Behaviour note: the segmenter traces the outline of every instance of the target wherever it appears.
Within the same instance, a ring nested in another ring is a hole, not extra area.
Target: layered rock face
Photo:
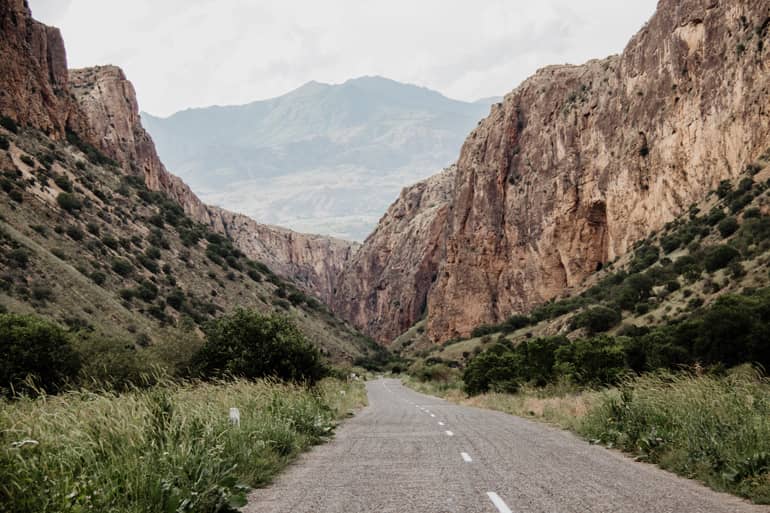
[[[64,137],[68,127],[84,129],[84,124],[69,95],[66,55],[62,38],[58,29],[44,25],[31,18],[30,11],[25,0],[1,0],[0,6],[0,80],[3,86],[0,90],[0,115],[7,116],[20,124],[35,126],[56,140]]]
[[[766,0],[661,0],[653,18],[630,42],[622,55],[580,65],[544,68],[509,94],[469,136],[459,157],[445,234],[446,255],[440,262],[437,279],[428,293],[428,332],[436,342],[469,333],[476,325],[498,321],[579,285],[598,265],[626,252],[631,244],[675,217],[726,178],[733,177],[770,145],[770,74],[768,68],[770,5]],[[362,303],[351,310],[348,318],[383,341],[409,323],[411,313],[394,309],[383,310],[363,292],[378,285],[384,275],[375,268],[348,297]],[[362,255],[382,253],[407,242],[394,232],[393,237],[369,239],[361,250]],[[413,286],[408,275],[389,285],[392,297],[401,297]],[[416,271],[419,257],[415,257],[405,267]],[[421,241],[424,248],[433,248],[434,241]]]
[[[143,177],[149,189],[163,192],[181,205],[190,217],[234,238],[234,243],[249,257],[260,260],[278,273],[290,278],[295,278],[309,291],[328,301],[332,290],[332,280],[355,249],[356,244],[318,236],[301,234],[257,223],[247,217],[205,205],[182,180],[167,171],[157,155],[153,141],[142,126],[134,88],[120,69],[114,66],[102,66],[68,71],[63,41],[58,29],[44,25],[34,20],[24,0],[0,0],[0,114],[11,118],[21,125],[34,127],[57,139],[64,138],[69,131],[115,160],[125,174]]]
[[[425,313],[428,292],[437,276],[438,268],[445,255],[446,223],[455,182],[456,170],[454,166],[430,178],[404,189],[382,218],[375,231],[370,235],[339,277],[331,304],[334,311],[382,343],[387,344],[421,318]]]

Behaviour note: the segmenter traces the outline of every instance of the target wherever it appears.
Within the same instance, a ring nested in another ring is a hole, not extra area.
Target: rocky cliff
[[[335,279],[358,248],[359,244],[326,236],[299,233],[283,228],[259,223],[244,215],[233,213],[217,207],[208,207],[212,225],[215,230],[228,236],[238,248],[251,258],[266,263],[275,272],[283,276],[289,277],[299,285],[312,292],[328,304],[331,300]]]
[[[179,203],[190,217],[219,231],[236,237],[235,243],[250,257],[260,260],[286,277],[297,279],[311,292],[328,301],[332,288],[332,277],[338,273],[345,261],[356,248],[356,244],[312,235],[301,234],[256,223],[247,217],[205,205],[182,180],[167,171],[157,155],[153,141],[142,126],[134,88],[120,69],[114,66],[103,66],[68,71],[64,44],[58,29],[44,25],[34,20],[24,0],[0,0],[0,107],[0,114],[10,118],[22,126],[29,126],[41,130],[54,139],[64,139],[68,134],[97,148],[116,162],[123,173],[142,177],[149,189],[162,191]]]
[[[44,25],[31,18],[30,10],[25,0],[2,0],[0,4],[0,71],[0,115],[7,117],[19,124],[35,126],[54,139],[63,139],[68,127],[85,130],[83,120],[69,94],[67,64],[63,40],[58,29]]]
[[[474,326],[495,321],[561,294],[567,288],[577,286],[600,265],[626,252],[632,243],[664,225],[716,186],[721,179],[733,177],[770,145],[770,76],[768,69],[770,6],[766,0],[661,0],[653,18],[630,42],[621,55],[576,66],[556,66],[543,69],[504,98],[466,140],[459,158],[445,229],[446,253],[439,264],[437,279],[427,292],[429,336],[436,341],[468,334]],[[356,298],[360,305],[340,312],[383,341],[410,322],[412,312],[383,308],[363,292],[378,285],[385,275],[374,265],[369,276],[353,268],[344,273],[343,284],[351,272],[359,284],[353,291],[343,287],[339,301]],[[400,298],[412,290],[421,251],[413,247],[408,250],[414,256],[405,266],[412,274],[394,278],[389,287],[391,297]],[[367,256],[397,248],[401,235],[369,238],[359,254]],[[427,252],[436,242],[405,240],[404,244],[420,243]]]
[[[439,265],[445,256],[446,222],[455,181],[456,169],[451,167],[436,175],[404,189],[382,218],[377,227],[350,261],[336,283],[336,289],[331,304],[333,310],[381,342],[387,344],[417,321],[425,314],[428,291],[436,278]]]

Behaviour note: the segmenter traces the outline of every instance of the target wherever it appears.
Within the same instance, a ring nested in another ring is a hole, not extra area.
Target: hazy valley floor
[[[587,443],[568,433],[534,422],[501,413],[457,405],[407,389],[397,380],[375,380],[367,384],[369,406],[339,429],[334,441],[304,455],[269,487],[254,492],[245,511],[249,513],[295,512],[334,513],[389,512],[397,513],[482,512],[552,513],[557,512],[721,513],[768,512],[770,508],[752,505],[731,496],[714,492],[700,485],[649,465],[634,462],[618,453]]]

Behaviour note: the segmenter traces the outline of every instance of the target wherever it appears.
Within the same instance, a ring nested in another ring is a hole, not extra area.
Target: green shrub
[[[634,253],[634,257],[631,262],[629,268],[629,273],[638,273],[649,267],[653,264],[658,261],[659,255],[659,248],[655,246],[645,244],[637,249]]]
[[[160,273],[160,268],[157,262],[151,258],[144,254],[139,254],[137,257],[138,262],[146,269],[150,271],[151,273],[156,274]]]
[[[77,241],[82,241],[84,237],[84,233],[77,225],[71,225],[66,228],[65,232],[72,240]]]
[[[723,238],[728,237],[737,231],[739,227],[738,221],[735,217],[729,216],[731,217],[727,217],[718,223],[717,227],[719,231]]]
[[[15,202],[18,203],[23,203],[24,196],[21,190],[13,188],[8,194],[10,199]]]
[[[206,342],[194,358],[194,365],[203,377],[218,377],[230,375],[252,379],[271,376],[284,380],[313,383],[322,377],[325,371],[318,350],[308,342],[296,326],[286,316],[266,315],[238,309],[234,314],[211,321],[205,326]]]
[[[20,156],[20,160],[26,165],[30,167],[35,167],[35,161],[29,155],[23,154]]]
[[[56,174],[53,178],[54,182],[59,188],[68,193],[73,193],[73,186],[71,181],[65,175]]]
[[[706,220],[707,224],[713,226],[718,224],[722,220],[727,217],[722,208],[714,207],[707,216]]]
[[[30,254],[28,250],[24,248],[18,248],[9,252],[8,257],[11,263],[17,267],[25,270],[29,263],[30,259]]]
[[[142,300],[146,302],[150,302],[156,299],[158,295],[158,287],[151,282],[146,280],[142,280],[137,288],[135,292],[135,296]]]
[[[72,213],[82,209],[82,203],[78,197],[74,194],[63,192],[58,194],[57,198],[57,202],[60,207],[68,212]]]
[[[725,267],[732,261],[741,257],[740,251],[729,245],[719,245],[708,249],[705,256],[704,263],[705,267],[708,272],[713,272]]]
[[[171,292],[170,292],[166,298],[166,304],[177,311],[181,311],[185,303],[185,293],[180,289],[175,289]]]
[[[7,150],[10,148],[10,144],[8,139],[4,136],[0,135],[0,150]]]
[[[134,268],[130,261],[122,258],[114,258],[111,263],[111,269],[117,274],[123,277],[126,277],[132,274]]]
[[[30,315],[0,314],[0,359],[3,363],[0,367],[0,391],[6,395],[15,393],[35,393],[36,389],[48,392],[56,392],[68,381],[75,377],[80,367],[80,361],[77,354],[72,347],[70,337],[60,326],[38,317]]]
[[[732,183],[728,180],[722,180],[719,184],[717,190],[717,194],[720,198],[724,198],[731,192],[733,188]]]
[[[684,276],[689,279],[696,279],[700,274],[702,270],[702,263],[692,255],[684,255],[676,260],[674,263],[674,271],[679,275]]]
[[[607,331],[621,322],[621,313],[614,309],[600,305],[589,307],[589,308],[579,314],[573,319],[572,324],[573,328],[586,328],[589,333],[593,334]]]
[[[93,282],[98,285],[102,285],[106,282],[107,276],[103,272],[97,271],[95,271],[90,274],[90,277]]]
[[[161,258],[161,253],[160,249],[154,246],[150,246],[144,251],[145,256],[153,260],[157,260]]]
[[[471,359],[463,373],[464,390],[470,395],[476,395],[490,391],[513,393],[517,391],[520,385],[519,364],[518,358],[512,352],[499,352],[490,350],[479,354]]]
[[[598,338],[580,340],[561,346],[555,353],[556,367],[561,374],[580,384],[596,386],[616,383],[626,373],[625,352],[622,343],[612,337],[603,336]]]

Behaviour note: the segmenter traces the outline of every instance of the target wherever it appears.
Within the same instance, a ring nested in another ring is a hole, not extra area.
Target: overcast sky
[[[141,109],[157,115],[167,115],[187,107],[243,103],[278,96],[311,80],[334,83],[362,75],[378,75],[435,89],[450,97],[465,100],[504,95],[540,67],[550,64],[579,63],[622,51],[626,42],[654,13],[655,0],[167,0],[29,0],[34,17],[62,29],[71,68],[111,63],[122,67],[136,87]]]

